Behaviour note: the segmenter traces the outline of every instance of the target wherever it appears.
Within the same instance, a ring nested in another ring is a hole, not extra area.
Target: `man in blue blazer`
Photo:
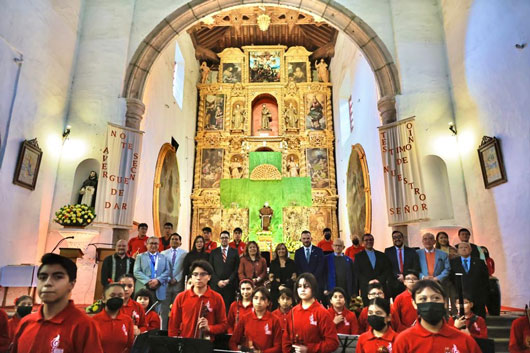
[[[301,235],[301,239],[303,246],[295,251],[295,262],[297,270],[296,274],[301,274],[307,272],[312,273],[316,278],[319,285],[320,291],[322,291],[324,287],[324,255],[322,249],[313,245],[312,244],[312,239],[310,231],[304,230]],[[316,297],[321,298],[320,293],[315,293]]]
[[[441,250],[434,248],[435,242],[435,236],[431,233],[425,233],[422,237],[422,243],[424,247],[423,249],[418,249],[417,253],[419,257],[421,271],[420,272],[420,279],[432,279],[440,281],[440,282],[449,276],[451,269],[447,253]]]
[[[168,261],[166,257],[158,252],[159,248],[159,239],[156,237],[150,237],[147,241],[147,247],[148,251],[138,255],[135,262],[134,271],[137,287],[145,287],[153,291],[156,295],[157,300],[161,301],[166,298],[166,291],[171,269]]]
[[[334,252],[325,256],[325,271],[327,279],[324,293],[326,296],[336,287],[341,287],[346,293],[347,297],[345,298],[348,305],[351,298],[355,291],[354,287],[356,283],[354,280],[353,271],[353,260],[343,254],[344,247],[344,243],[340,238],[336,238],[333,242],[333,246]]]

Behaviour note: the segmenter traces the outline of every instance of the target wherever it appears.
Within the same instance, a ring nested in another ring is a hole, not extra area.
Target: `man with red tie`
[[[420,271],[420,264],[418,255],[415,250],[404,245],[404,235],[400,231],[396,230],[392,232],[393,246],[385,249],[385,254],[389,259],[392,265],[392,269],[393,277],[389,279],[388,288],[393,299],[407,288],[404,283],[404,273],[409,270],[412,270],[419,273]]]

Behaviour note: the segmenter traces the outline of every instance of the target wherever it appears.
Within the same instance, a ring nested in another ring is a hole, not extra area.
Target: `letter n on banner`
[[[422,181],[420,166],[415,142],[416,138],[414,126],[415,121],[413,117],[379,127],[379,134],[382,157],[388,216],[390,226],[407,224],[428,219],[428,213],[427,200]]]
[[[106,142],[102,152],[102,159],[96,203],[96,216],[95,223],[107,225],[113,227],[132,227],[133,216],[137,187],[137,177],[140,164],[140,157],[143,132],[130,128],[108,123]]]

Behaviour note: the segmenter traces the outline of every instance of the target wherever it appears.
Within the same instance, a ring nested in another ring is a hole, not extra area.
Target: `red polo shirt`
[[[176,297],[171,310],[171,314],[168,326],[168,335],[173,337],[177,336],[181,336],[185,338],[194,338],[197,321],[201,308],[201,305],[205,305],[208,309],[208,313],[206,316],[210,330],[209,332],[212,336],[218,334],[226,332],[227,326],[227,322],[225,305],[222,296],[208,287],[205,293],[200,297],[194,293],[192,288],[181,293]]]
[[[357,318],[355,314],[346,308],[344,308],[342,313],[344,320],[338,324],[335,324],[338,334],[344,334],[355,335],[359,333],[359,326]],[[332,321],[337,314],[338,314],[333,307],[329,307],[328,312],[332,315]]]
[[[244,253],[244,252],[246,245],[243,241],[240,241],[239,244],[235,245],[237,244],[233,241],[229,243],[229,247],[231,247],[238,250],[239,257],[240,256]]]
[[[97,326],[104,353],[129,353],[134,341],[134,325],[132,319],[120,312],[113,320],[105,310],[93,316],[92,319]]]
[[[390,326],[385,333],[380,337],[374,336],[372,330],[370,330],[360,335],[357,344],[356,353],[373,353],[378,352],[379,347],[386,347],[390,353],[392,351],[392,347],[393,343],[397,336],[397,335],[393,329]]]
[[[322,239],[318,244],[317,246],[323,250],[321,251],[329,252],[333,252],[333,248],[332,247],[333,241],[331,240],[327,241],[329,240]]]
[[[470,320],[472,317],[474,321],[471,325],[467,325],[467,330],[468,329],[471,336],[473,337],[487,339],[488,337],[487,328],[485,320],[481,317],[477,315],[473,314],[470,316]],[[449,317],[448,323],[450,326],[454,326],[454,321],[453,317]]]
[[[403,331],[412,326],[416,321],[418,317],[417,310],[413,307],[412,300],[412,296],[410,291],[406,290],[399,294],[396,298],[393,304],[392,309],[395,313],[397,320],[397,332]]]
[[[525,315],[513,321],[512,324],[510,334],[509,349],[510,353],[530,353],[530,324],[529,320]]]
[[[354,247],[353,245],[349,247],[348,247],[345,252],[345,255],[350,257],[353,260],[355,260],[355,255],[362,251],[365,250],[364,246],[360,245],[358,247]]]
[[[124,314],[132,319],[134,325],[138,326],[141,332],[147,331],[147,324],[146,319],[145,312],[142,306],[137,302],[130,298],[126,305],[125,303],[120,310],[120,313]]]
[[[251,302],[247,307],[242,306],[242,301],[235,301],[230,306],[227,320],[228,324],[228,333],[232,333],[234,330],[237,323],[236,321],[240,321],[243,316],[248,313],[252,311],[252,306]]]
[[[148,236],[146,236],[142,239],[140,239],[137,235],[136,237],[130,238],[128,242],[128,246],[127,255],[131,257],[138,251],[138,253],[142,253],[147,251],[147,246],[146,248]]]
[[[205,240],[204,251],[207,253],[211,253],[212,250],[218,247],[216,242],[215,241],[211,241],[207,242]]]
[[[282,329],[282,331],[285,330],[287,323],[287,318],[290,314],[291,309],[285,313],[282,312],[280,308],[278,308],[272,312],[273,315],[277,317],[280,322]]]
[[[287,325],[282,338],[282,349],[284,353],[291,353],[292,345],[298,343],[307,346],[309,353],[329,353],[335,351],[338,347],[339,343],[336,329],[331,316],[327,310],[319,303],[316,301],[309,307],[303,310],[301,302],[292,309],[292,315],[288,315],[287,320]]]
[[[393,353],[409,353],[440,352],[463,353],[481,353],[479,346],[471,336],[461,332],[453,327],[449,326],[444,322],[439,332],[435,333],[428,331],[419,323],[399,334],[394,343]]]
[[[231,338],[229,345],[231,350],[238,350],[238,345],[244,345],[248,347],[251,343],[254,348],[259,350],[264,353],[281,353],[281,343],[282,331],[280,321],[273,315],[267,311],[261,319],[256,316],[255,312],[252,309],[250,312],[243,316],[237,325]]]
[[[156,330],[160,330],[161,326],[161,321],[160,317],[155,311],[151,310],[150,312],[146,314],[146,319],[147,331]]]
[[[8,351],[12,338],[9,334],[10,330],[9,322],[7,313],[2,309],[0,309],[0,351]]]
[[[8,323],[9,331],[9,336],[11,343],[16,333],[16,330],[21,320],[21,318],[15,314],[12,318],[10,318]],[[0,349],[2,348],[0,345]]]
[[[14,353],[48,353],[53,352],[76,353],[103,353],[98,331],[94,322],[83,312],[76,308],[72,300],[70,300],[67,306],[59,313],[49,320],[44,319],[42,312],[43,307],[41,306],[38,312],[28,315],[21,320],[18,331],[15,336],[12,351]]]

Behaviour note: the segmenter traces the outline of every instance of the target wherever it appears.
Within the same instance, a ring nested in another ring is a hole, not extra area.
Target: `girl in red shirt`
[[[156,311],[154,310],[156,306],[155,303],[152,292],[147,289],[143,288],[135,292],[135,301],[141,305],[145,312],[146,327],[147,331],[156,330],[160,330],[161,325],[161,321],[160,317]]]
[[[276,310],[271,313],[277,317],[280,322],[282,328],[282,332],[286,328],[287,318],[289,315],[292,308],[293,300],[293,295],[291,289],[287,288],[280,289],[278,301],[279,306]]]
[[[264,287],[259,287],[254,290],[251,295],[252,299],[252,310],[241,318],[240,322],[238,323],[230,340],[230,350],[236,350],[244,348],[251,349],[252,352],[261,353],[281,353],[281,339],[282,331],[280,323],[278,319],[268,311],[271,304],[269,291]]]
[[[134,326],[134,335],[136,336],[142,333],[147,331],[147,327],[146,323],[145,312],[141,305],[132,299],[131,297],[134,293],[135,281],[134,277],[130,274],[125,274],[119,278],[119,283],[123,286],[125,291],[124,296],[124,302],[122,307],[121,312],[131,318],[133,322]]]
[[[13,340],[18,326],[22,318],[31,313],[33,306],[33,299],[31,296],[23,295],[15,300],[15,307],[16,311],[12,318],[8,322],[9,337],[11,342]]]
[[[284,353],[289,353],[293,351],[297,353],[330,353],[334,351],[338,348],[339,343],[336,329],[331,316],[327,310],[315,299],[315,295],[319,292],[316,278],[310,273],[303,273],[297,279],[295,283],[295,298],[300,302],[292,310],[287,319],[287,325],[282,338],[282,349]]]
[[[465,333],[473,337],[486,339],[488,338],[487,327],[484,318],[474,314],[471,310],[473,306],[473,302],[470,295],[464,294],[463,298],[464,302],[464,316],[455,318],[451,317],[448,321],[448,324],[451,325]],[[456,307],[460,313],[461,302],[457,298]]]
[[[241,296],[241,300],[237,300],[230,305],[227,321],[228,323],[228,333],[232,333],[240,320],[245,314],[249,313],[252,309],[252,293],[254,289],[253,281],[246,279],[241,281],[239,285],[239,293]]]
[[[412,270],[407,270],[404,274],[404,285],[406,286],[406,290],[401,293],[396,297],[392,308],[395,313],[395,317],[397,318],[397,332],[401,332],[415,324],[418,316],[417,311],[413,306],[411,293],[412,289],[419,278],[419,272]]]
[[[330,294],[330,306],[328,310],[332,317],[338,333],[342,334],[346,334],[353,335],[359,333],[359,327],[356,315],[352,312],[345,307],[347,307],[345,298],[347,297],[344,290],[339,287],[335,287]]]
[[[390,306],[388,301],[382,298],[377,297],[374,299],[370,300],[368,308],[368,319],[371,329],[360,336],[357,343],[356,352],[357,353],[387,352],[391,353],[392,349],[393,343],[397,335],[390,326],[391,318]]]

